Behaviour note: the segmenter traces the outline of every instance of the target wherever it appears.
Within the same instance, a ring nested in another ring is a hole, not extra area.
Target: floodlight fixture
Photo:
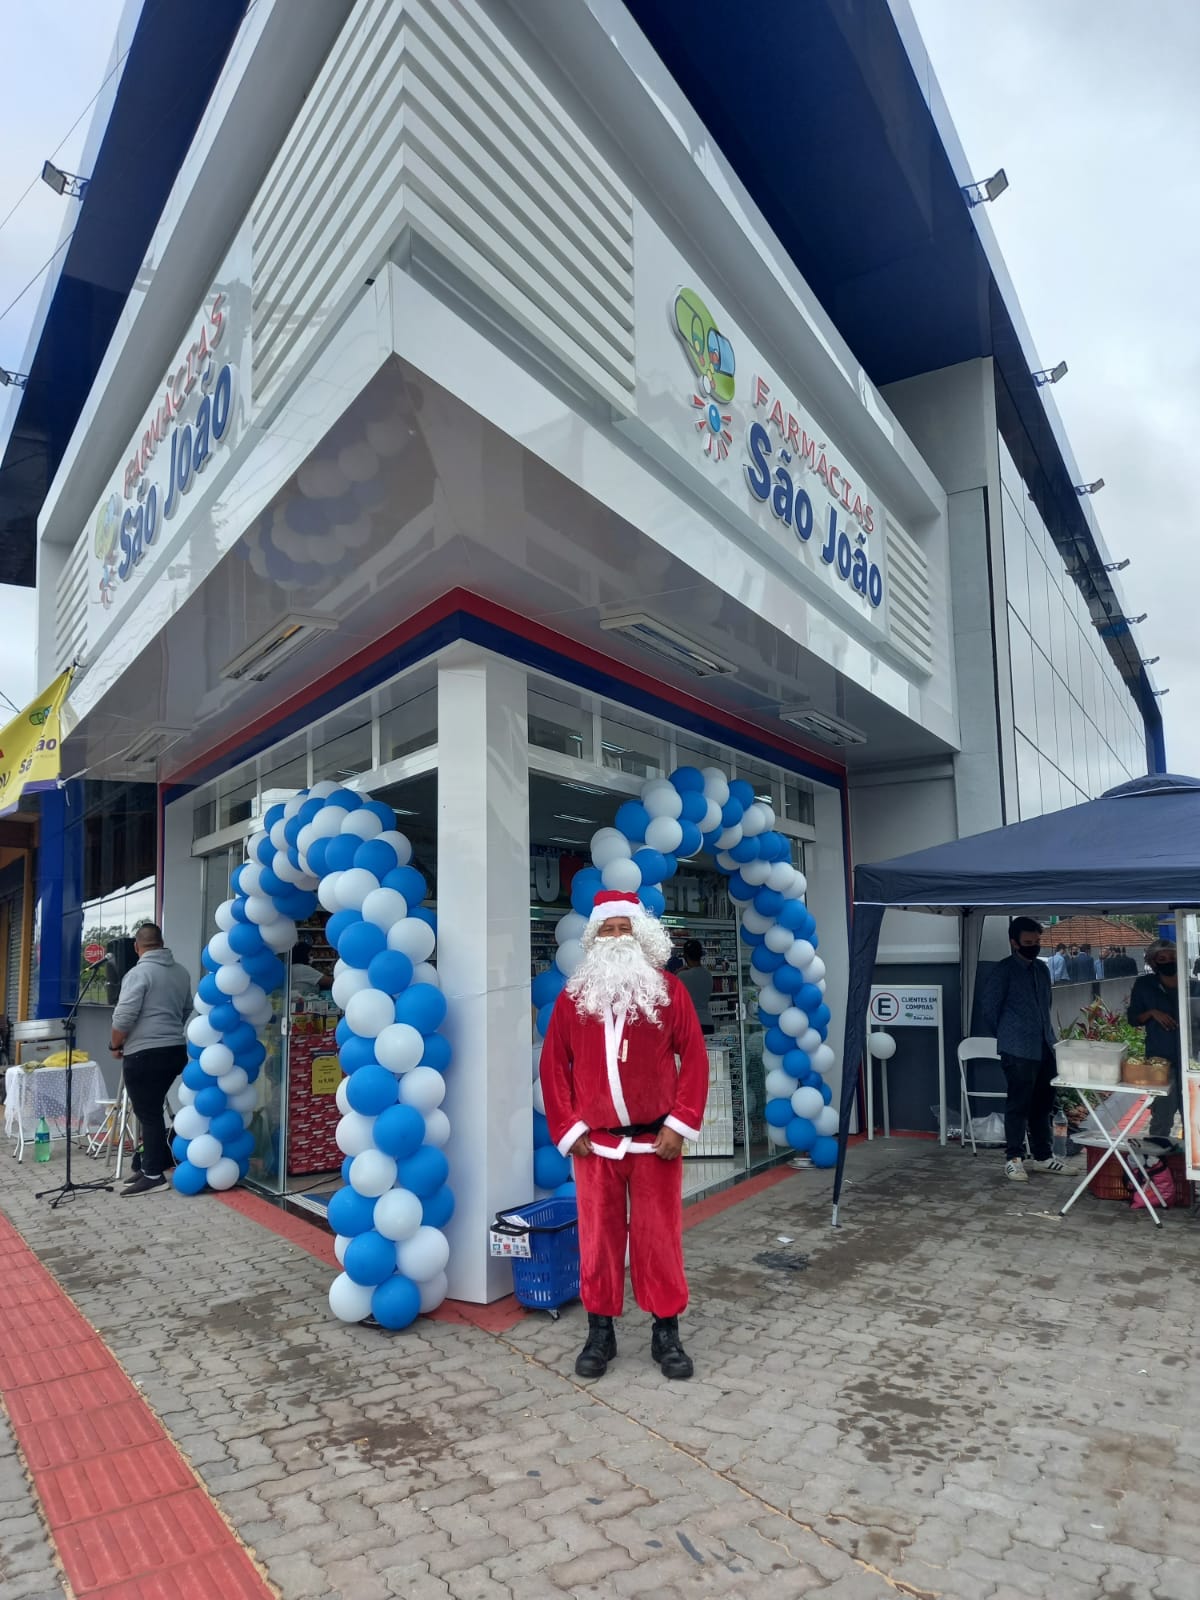
[[[54,192],[63,197],[82,199],[90,180],[85,177],[67,172],[57,166],[50,160],[45,160],[40,177]]]
[[[0,367],[0,386],[7,387],[11,386],[22,390],[26,388],[29,378],[29,374],[13,372]]]
[[[1122,571],[1130,565],[1130,557],[1119,561],[1106,563],[1104,565],[1104,571],[1112,573]]]
[[[986,180],[963,186],[962,191],[970,207],[994,200],[1006,191],[1009,186],[1009,181],[1003,167]]]
[[[1051,368],[1040,370],[1032,374],[1035,384],[1039,387],[1057,383],[1066,375],[1069,369],[1067,363],[1064,359]]]
[[[1102,477],[1089,483],[1074,486],[1076,494],[1081,497],[1095,494],[1105,487],[1105,481]]]

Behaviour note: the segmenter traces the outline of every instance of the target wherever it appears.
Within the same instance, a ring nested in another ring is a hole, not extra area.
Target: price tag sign
[[[326,1096],[335,1095],[342,1076],[339,1061],[337,1055],[320,1055],[313,1058],[311,1070],[311,1091],[314,1096]]]

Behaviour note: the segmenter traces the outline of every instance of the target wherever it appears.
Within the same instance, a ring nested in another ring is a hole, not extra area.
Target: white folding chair
[[[983,1091],[969,1089],[967,1067],[969,1061],[980,1060],[1000,1061],[995,1037],[975,1036],[962,1040],[957,1049],[960,1078],[961,1111],[960,1116],[960,1147],[965,1148],[966,1133],[970,1132],[973,1154],[979,1154],[973,1126],[973,1117],[971,1105],[972,1096],[976,1099],[1006,1099],[1006,1090]]]

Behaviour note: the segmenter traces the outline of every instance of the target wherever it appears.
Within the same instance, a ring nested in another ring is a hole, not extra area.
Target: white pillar
[[[496,1211],[532,1199],[532,1030],[530,1004],[529,823],[526,679],[524,669],[462,642],[440,657],[438,681],[438,969],[448,1005],[447,1031],[455,1054],[448,1076],[445,1109],[452,1125],[450,1182],[456,1196],[456,1212],[447,1229],[452,1249],[449,1275],[450,1297],[483,1304],[511,1292],[511,1268],[488,1255],[488,1229]]]
[[[826,1002],[833,1012],[828,1041],[838,1057],[836,1065],[827,1076],[837,1104],[842,1072],[842,1031],[844,1027],[848,969],[846,846],[841,795],[837,789],[817,783],[814,787],[814,820],[816,840],[806,851],[808,886],[806,902],[817,922],[821,956],[827,967]]]

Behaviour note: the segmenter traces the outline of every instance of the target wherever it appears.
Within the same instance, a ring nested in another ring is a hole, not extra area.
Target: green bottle
[[[42,1116],[37,1125],[35,1140],[35,1160],[42,1163],[51,1161],[50,1129],[44,1116]]]

